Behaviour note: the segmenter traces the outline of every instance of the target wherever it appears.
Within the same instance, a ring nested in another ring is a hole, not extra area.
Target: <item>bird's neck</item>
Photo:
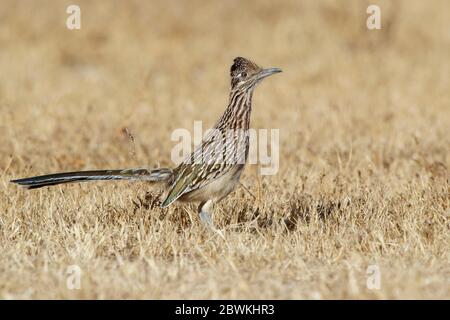
[[[222,129],[238,129],[247,130],[249,129],[252,104],[253,88],[246,90],[232,90],[230,94],[229,104],[227,108],[217,124],[215,128]]]

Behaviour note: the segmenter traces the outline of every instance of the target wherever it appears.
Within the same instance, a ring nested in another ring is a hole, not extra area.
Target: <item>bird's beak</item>
[[[257,78],[260,80],[269,76],[276,73],[282,72],[283,71],[279,68],[268,68],[260,71]]]

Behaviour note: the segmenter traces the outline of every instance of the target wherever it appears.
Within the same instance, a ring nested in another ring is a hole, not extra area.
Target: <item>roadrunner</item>
[[[252,103],[252,98],[255,87],[263,79],[282,70],[278,68],[272,68],[264,69],[248,59],[238,57],[234,59],[230,70],[231,80],[231,89],[228,106],[223,114],[214,127],[188,157],[183,160],[176,168],[143,169],[82,171],[52,174],[20,179],[10,181],[29,189],[33,189],[65,183],[102,180],[134,180],[166,183],[167,193],[161,207],[166,207],[178,200],[184,202],[200,202],[198,209],[202,221],[211,225],[211,217],[210,212],[213,204],[218,202],[227,196],[236,188],[248,157],[249,147],[249,138],[248,133]]]

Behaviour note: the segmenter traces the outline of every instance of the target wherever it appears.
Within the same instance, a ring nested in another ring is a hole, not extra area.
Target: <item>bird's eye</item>
[[[247,77],[247,73],[246,72],[242,72],[241,75],[241,77],[245,77],[243,78]]]

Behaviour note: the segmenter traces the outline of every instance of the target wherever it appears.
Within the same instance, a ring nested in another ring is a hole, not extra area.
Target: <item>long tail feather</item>
[[[18,184],[28,189],[33,189],[60,184],[87,181],[110,180],[140,180],[154,182],[165,181],[171,178],[172,174],[172,170],[164,168],[151,170],[143,169],[108,170],[86,171],[69,172],[45,175],[14,180],[10,182]]]

